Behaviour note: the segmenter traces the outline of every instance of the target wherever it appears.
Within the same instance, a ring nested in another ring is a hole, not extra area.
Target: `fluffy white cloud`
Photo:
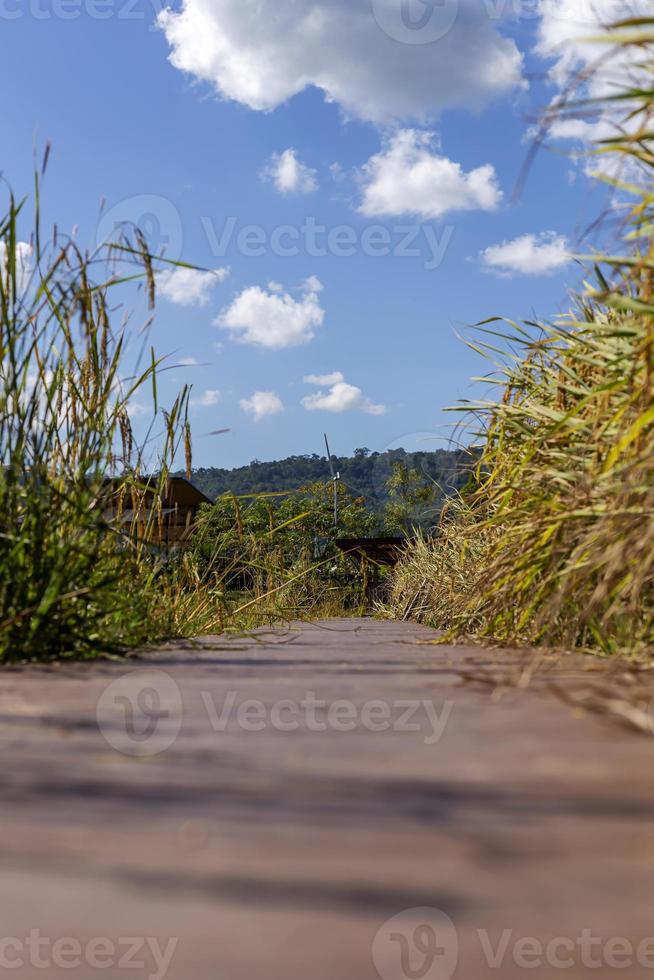
[[[206,389],[200,398],[200,402],[203,407],[210,407],[215,406],[219,402],[221,395],[220,391],[216,389]]]
[[[341,371],[326,375],[309,375],[304,378],[305,383],[328,387],[328,391],[319,391],[302,399],[302,405],[309,411],[321,410],[336,413],[357,410],[373,415],[383,415],[387,410],[386,406],[374,403],[364,395],[361,389],[346,382]]]
[[[307,166],[298,159],[296,152],[293,148],[288,148],[280,154],[274,153],[270,162],[262,173],[263,179],[272,181],[277,190],[283,195],[302,194],[309,194],[316,190],[318,186],[316,171]]]
[[[256,0],[182,0],[181,10],[164,9],[157,18],[171,48],[170,61],[177,68],[211,84],[223,98],[235,100],[257,110],[271,110],[311,85],[321,89],[328,101],[337,102],[347,114],[381,123],[400,120],[427,120],[448,107],[478,107],[522,84],[522,57],[514,41],[500,34],[498,18],[489,17],[486,5],[476,0],[445,0],[432,5],[423,34],[402,22],[403,6],[396,0]],[[422,15],[426,5],[415,3]]]
[[[303,284],[302,288],[307,291],[315,293],[321,292],[324,288],[322,283],[318,277],[314,275],[312,275],[307,278]]]
[[[283,403],[276,393],[269,391],[257,391],[248,399],[241,399],[240,406],[242,410],[253,417],[255,421],[259,421],[268,416],[278,414],[284,410]]]
[[[338,383],[344,381],[344,375],[340,372],[334,372],[330,374],[320,375],[309,375],[304,377],[303,381],[308,384],[313,384],[320,387],[333,385]]]
[[[27,287],[32,273],[32,261],[33,248],[29,243],[20,241],[15,245],[15,281],[17,294],[21,295]],[[5,286],[8,275],[7,246],[3,240],[0,240],[0,270],[3,274],[5,278]]]
[[[229,270],[224,268],[211,271],[203,271],[179,266],[163,272],[157,275],[157,288],[162,297],[175,304],[185,306],[195,305],[204,307],[208,304],[212,290],[219,283],[225,280],[229,274]]]
[[[153,414],[153,410],[152,407],[149,408],[143,404],[135,401],[131,401],[127,403],[127,412],[131,421],[149,414]]]
[[[483,251],[480,257],[483,266],[501,275],[509,276],[515,274],[538,276],[551,274],[561,269],[571,261],[571,255],[566,238],[553,232],[544,232],[540,234],[525,234],[513,240],[490,246]]]
[[[433,134],[407,129],[398,132],[389,139],[380,153],[370,158],[362,171],[363,195],[359,211],[366,216],[390,216],[413,215],[423,219],[438,218],[450,211],[472,210],[477,209],[489,211],[497,208],[502,198],[494,168],[489,163],[465,174],[461,165],[441,155],[435,147]]]
[[[238,342],[266,349],[279,350],[307,343],[315,336],[315,332],[323,323],[325,312],[320,305],[318,293],[323,287],[317,277],[310,277],[300,288],[300,296],[297,300],[287,292],[281,292],[276,288],[268,291],[257,286],[247,288],[237,296],[229,307],[221,313],[215,322],[217,326],[230,332]]]
[[[557,59],[551,75],[560,83],[568,82],[570,70],[583,65],[590,65],[606,50],[605,45],[590,39],[599,37],[603,28],[617,21],[631,17],[651,15],[651,0],[540,0],[539,11],[540,18],[537,47],[537,51],[541,56]]]
[[[629,81],[635,85],[649,84],[651,78],[639,67],[640,53],[636,48],[627,48],[613,55],[605,68],[599,64],[600,57],[607,53],[606,45],[589,39],[601,37],[602,29],[621,19],[651,15],[651,0],[540,0],[540,17],[537,53],[552,62],[549,78],[562,90],[566,89],[574,72],[579,72],[586,80],[583,86],[576,84],[573,97],[578,99],[584,95],[594,100],[615,94],[619,85]],[[578,118],[554,118],[549,131],[554,138],[577,140],[585,144],[614,137],[623,128],[638,128],[641,124],[640,117],[624,124],[629,107],[619,103],[611,107],[604,106],[593,115],[590,107]],[[609,158],[594,156],[586,161],[587,169],[606,172],[615,176],[626,166],[631,177],[633,168],[626,157],[621,162],[612,154]]]
[[[221,396],[221,392],[216,389],[206,389],[199,397],[192,400],[194,406],[207,408],[209,407],[213,407],[219,403]]]

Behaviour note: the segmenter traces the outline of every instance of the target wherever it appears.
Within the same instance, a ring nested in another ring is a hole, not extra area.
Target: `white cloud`
[[[32,272],[32,265],[31,261],[33,252],[32,246],[28,242],[18,241],[15,247],[15,281],[17,294],[22,295],[28,285]],[[0,268],[6,278],[8,276],[7,247],[6,243],[0,239]]]
[[[591,65],[605,50],[605,45],[592,39],[597,38],[603,29],[615,22],[626,18],[651,14],[651,0],[540,0],[539,13],[540,19],[536,52],[544,57],[557,59],[551,73],[560,84],[568,80],[570,70],[582,64]]]
[[[196,358],[192,357],[184,357],[179,360],[179,366],[197,366],[199,362],[198,362]]]
[[[316,190],[318,186],[316,171],[310,168],[298,159],[296,152],[293,148],[288,148],[280,154],[274,153],[269,164],[262,172],[263,179],[272,181],[277,190],[283,195],[302,194],[309,194]]]
[[[578,140],[582,142],[589,143],[610,136],[610,131],[605,121],[600,119],[594,122],[569,117],[553,120],[550,129],[550,134],[558,139]]]
[[[534,276],[551,274],[561,269],[571,261],[571,255],[566,238],[553,232],[544,232],[540,234],[525,234],[513,240],[490,246],[480,254],[482,265],[487,269],[506,276],[517,274]]]
[[[450,211],[479,209],[489,211],[497,208],[502,198],[494,168],[489,163],[465,174],[461,165],[441,155],[435,147],[433,134],[408,129],[399,131],[390,138],[380,153],[370,158],[362,171],[363,195],[359,211],[366,216],[391,216],[414,215],[422,219],[435,219]]]
[[[177,267],[157,274],[157,287],[161,296],[174,304],[185,306],[195,305],[204,307],[208,304],[212,290],[219,283],[225,280],[229,274],[229,270],[224,268],[207,272],[185,267]]]
[[[279,350],[303,344],[313,339],[316,330],[322,325],[325,313],[320,305],[318,293],[323,287],[317,278],[311,277],[300,287],[301,295],[297,300],[287,292],[268,291],[257,286],[247,288],[237,296],[230,306],[214,322],[221,328],[229,331],[237,342],[272,350]]]
[[[651,0],[540,0],[540,21],[536,51],[540,56],[553,62],[549,78],[562,91],[566,89],[574,73],[579,72],[572,96],[573,101],[586,97],[599,100],[616,94],[621,85],[632,84],[637,87],[650,81],[650,75],[640,67],[641,53],[636,47],[625,48],[613,54],[605,68],[599,64],[600,57],[607,53],[607,45],[591,39],[601,37],[602,29],[619,20],[651,14]],[[641,117],[623,123],[630,107],[622,102],[609,106],[601,106],[593,113],[591,104],[578,118],[554,118],[549,131],[554,138],[576,140],[587,146],[597,140],[614,138],[622,129],[635,129],[641,125]],[[589,156],[584,160],[587,171],[600,171],[615,176],[627,168],[629,180],[637,168],[626,156],[619,160],[617,153],[605,156]],[[582,86],[579,81],[580,76],[586,80]]]
[[[321,292],[324,288],[322,283],[317,276],[311,274],[304,282],[301,287],[305,290],[310,292],[317,293]]]
[[[194,405],[207,408],[209,407],[213,407],[219,403],[221,396],[221,392],[216,389],[207,389],[198,398],[193,400]]]
[[[311,411],[321,410],[336,413],[357,410],[373,415],[383,415],[387,410],[386,406],[374,403],[368,398],[364,396],[361,389],[346,382],[341,371],[326,375],[309,375],[304,378],[305,383],[313,384],[323,387],[329,387],[329,391],[320,391],[302,399],[302,404],[306,410]]]
[[[330,374],[320,375],[309,375],[304,377],[303,381],[308,384],[313,384],[320,387],[323,386],[329,386],[344,381],[344,375],[340,372],[334,372]]]
[[[164,9],[157,18],[171,48],[170,61],[177,68],[211,84],[222,97],[240,102],[255,110],[271,110],[312,85],[323,91],[327,100],[338,103],[346,114],[380,123],[405,120],[429,120],[448,107],[478,108],[521,84],[522,57],[514,41],[500,34],[498,19],[491,17],[480,0],[448,0],[433,7],[427,29],[437,28],[434,43],[418,43],[425,39],[402,24],[399,0],[267,0],[182,0],[181,10]]]
[[[255,421],[259,421],[268,416],[281,413],[284,409],[283,403],[276,393],[269,391],[257,391],[248,399],[241,399],[240,406],[242,410],[253,417]]]
[[[127,402],[127,410],[130,420],[133,420],[146,415],[152,413],[153,409],[148,407],[141,403],[134,401]]]

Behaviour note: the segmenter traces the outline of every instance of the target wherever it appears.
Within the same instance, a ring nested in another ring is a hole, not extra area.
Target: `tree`
[[[385,513],[385,523],[388,530],[409,534],[416,528],[435,524],[440,508],[440,491],[438,485],[424,474],[413,469],[398,461],[393,463],[391,476],[388,482],[389,497]]]
[[[381,517],[389,497],[389,482],[392,476],[394,463],[401,462],[409,469],[418,472],[424,480],[439,488],[437,492],[438,500],[441,505],[448,494],[464,485],[477,459],[475,454],[465,450],[450,451],[441,449],[429,452],[408,453],[401,449],[395,449],[382,453],[371,452],[365,447],[359,447],[353,457],[334,457],[334,466],[340,472],[342,480],[356,496],[364,497],[367,508]],[[314,454],[309,457],[296,455],[276,462],[257,462],[232,470],[213,468],[195,470],[192,475],[193,482],[209,496],[215,499],[228,492],[238,495],[266,492],[297,492],[297,488],[330,481],[330,469],[326,457]]]

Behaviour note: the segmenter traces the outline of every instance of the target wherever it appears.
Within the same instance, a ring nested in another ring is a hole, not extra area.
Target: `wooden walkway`
[[[654,916],[654,739],[573,711],[542,687],[503,693],[470,677],[516,660],[475,648],[434,646],[431,631],[407,624],[344,620],[266,632],[244,639],[207,638],[197,644],[165,648],[137,661],[8,670],[1,676],[0,725],[3,746],[0,923],[0,969],[21,962],[13,977],[199,980],[474,980],[526,977],[654,977]],[[573,661],[549,673],[564,690],[579,686],[584,664]]]

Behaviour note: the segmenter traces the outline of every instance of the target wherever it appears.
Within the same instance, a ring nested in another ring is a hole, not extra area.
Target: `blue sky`
[[[51,140],[53,150],[45,184],[46,216],[87,243],[109,232],[119,220],[140,221],[166,255],[221,272],[212,277],[163,278],[151,341],[177,365],[163,380],[169,394],[185,380],[194,384],[192,415],[196,465],[236,466],[249,461],[322,451],[322,432],[329,432],[333,451],[447,445],[450,419],[441,409],[474,393],[468,379],[485,368],[459,337],[467,325],[494,314],[515,318],[550,317],[567,306],[567,289],[579,285],[580,271],[570,259],[602,198],[581,165],[568,157],[569,142],[538,154],[519,198],[513,192],[527,154],[529,127],[558,89],[565,39],[589,27],[583,0],[553,0],[542,9],[533,3],[450,0],[432,9],[428,0],[406,0],[413,27],[400,20],[402,0],[187,0],[165,12],[156,0],[1,0],[3,51],[0,78],[6,96],[0,118],[0,169],[17,194],[30,192],[34,146]],[[218,438],[206,434],[225,426],[233,432]],[[136,405],[135,425],[145,424]]]

